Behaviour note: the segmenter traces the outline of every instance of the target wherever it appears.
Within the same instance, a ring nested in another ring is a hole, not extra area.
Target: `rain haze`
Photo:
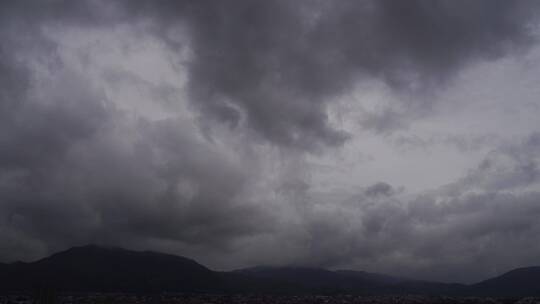
[[[540,2],[523,0],[421,1],[219,0],[112,0],[0,1],[0,262],[32,261],[73,246],[95,244],[141,250],[152,250],[188,256],[215,270],[229,270],[258,265],[290,265],[370,271],[445,282],[471,283],[519,267],[540,265]]]

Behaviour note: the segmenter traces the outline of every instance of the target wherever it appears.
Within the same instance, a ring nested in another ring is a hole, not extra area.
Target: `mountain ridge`
[[[0,292],[27,291],[38,286],[45,286],[67,292],[159,292],[234,293],[287,294],[364,294],[368,295],[389,294],[460,295],[481,296],[540,296],[540,266],[523,267],[512,270],[495,277],[473,284],[442,283],[354,270],[329,270],[321,268],[293,266],[258,266],[228,271],[215,271],[208,268],[192,259],[176,255],[151,251],[137,251],[114,247],[106,247],[94,245],[87,245],[70,248],[32,262],[0,263]]]

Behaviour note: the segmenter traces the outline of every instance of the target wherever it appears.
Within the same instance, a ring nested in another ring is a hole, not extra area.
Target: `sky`
[[[259,265],[288,265],[361,270],[448,282],[475,282],[518,267],[540,265],[540,39],[540,2],[524,0],[419,0],[403,1],[381,0],[271,0],[78,0],[0,1],[0,262],[31,261],[73,246],[93,244],[172,253],[190,257],[213,269],[228,270]]]

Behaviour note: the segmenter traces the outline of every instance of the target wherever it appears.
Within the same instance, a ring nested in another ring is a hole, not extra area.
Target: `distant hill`
[[[477,283],[470,286],[468,293],[478,295],[503,296],[521,296],[525,295],[532,296],[540,296],[540,267],[528,267],[524,268],[520,268],[507,272],[500,276]]]
[[[122,249],[90,245],[79,247],[75,247],[35,262],[25,263],[0,264],[0,292],[31,291],[37,288],[51,288],[59,291],[76,292],[135,292],[144,293],[165,292],[214,293],[300,294],[410,294],[443,295],[504,296],[540,296],[540,267],[519,268],[492,279],[471,285],[450,284],[416,280],[360,271],[343,270],[333,271],[317,268],[295,267],[256,267],[227,272],[213,271],[190,259],[178,256],[148,251],[133,251]]]
[[[94,246],[83,246],[70,249],[32,263],[17,263],[6,265],[7,271],[0,275],[3,289],[19,289],[34,288],[38,286],[50,286],[61,290],[78,291],[114,291],[151,292],[155,290],[198,291],[202,292],[210,289],[214,290],[220,286],[220,279],[219,275],[194,261],[183,257],[153,252],[142,252],[132,251],[116,248],[109,248]]]
[[[466,285],[430,282],[361,271],[342,270],[332,271],[316,268],[288,267],[255,267],[235,271],[251,277],[257,279],[265,278],[286,283],[297,286],[297,290],[313,293],[334,294],[344,293],[355,294],[375,295],[380,294],[415,294],[438,295],[458,295],[462,293]]]
[[[237,273],[255,279],[263,279],[274,282],[281,282],[289,286],[294,286],[295,291],[305,293],[312,293],[316,292],[326,294],[341,293],[346,290],[354,291],[356,293],[367,293],[369,288],[377,285],[367,280],[362,280],[352,277],[348,277],[337,272],[327,270],[318,268],[294,267],[263,267],[259,266],[235,271]]]

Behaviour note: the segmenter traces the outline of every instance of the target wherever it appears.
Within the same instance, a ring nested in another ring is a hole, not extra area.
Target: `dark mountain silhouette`
[[[341,270],[333,271],[317,268],[295,267],[256,267],[227,272],[219,272],[213,271],[190,259],[178,256],[148,251],[143,252],[89,245],[91,246],[75,247],[35,262],[25,263],[0,264],[0,292],[29,291],[45,288],[69,292],[134,292],[145,293],[164,292],[219,293],[307,294],[410,294],[443,295],[506,296],[529,296],[540,295],[540,267],[523,268],[514,270],[495,278],[471,285],[451,284],[423,281],[360,271]]]
[[[469,294],[481,295],[504,296],[520,296],[524,295],[533,296],[540,296],[540,267],[527,267],[525,268],[520,268],[507,272],[500,276],[480,282],[471,286],[470,286]]]
[[[4,288],[15,289],[35,288],[35,286],[47,285],[61,290],[78,291],[132,291],[151,292],[158,289],[163,290],[190,291],[203,291],[216,288],[220,282],[219,275],[194,261],[183,257],[153,252],[142,252],[132,251],[116,248],[107,248],[95,246],[83,246],[70,249],[32,263],[15,263],[6,266],[7,270],[1,277]]]
[[[382,274],[365,272],[363,271],[339,270],[339,273],[347,276],[347,277],[359,279],[366,284],[371,284],[375,289],[377,294],[418,294],[441,295],[457,295],[461,293],[465,285],[459,284],[443,283],[419,280],[409,278],[392,276]]]
[[[357,293],[366,293],[368,288],[375,286],[368,280],[363,281],[355,278],[349,278],[337,272],[317,268],[297,267],[268,267],[260,266],[234,271],[237,273],[255,280],[265,280],[273,282],[281,282],[289,286],[294,286],[295,290],[307,293],[316,292],[326,294],[339,293],[345,290],[353,290]]]
[[[424,281],[367,272],[346,270],[331,271],[323,269],[314,268],[292,267],[255,267],[235,271],[256,279],[271,279],[275,281],[285,282],[291,285],[296,285],[298,290],[327,294],[338,293],[364,294],[368,295],[379,294],[418,294],[441,295],[456,295],[460,294],[466,285],[441,283]]]
[[[383,274],[373,273],[363,271],[345,270],[337,270],[336,272],[342,275],[353,278],[365,280],[366,282],[370,282],[378,284],[385,284],[383,285],[392,284],[397,284],[405,282],[414,281],[413,279],[401,277],[392,276]]]

